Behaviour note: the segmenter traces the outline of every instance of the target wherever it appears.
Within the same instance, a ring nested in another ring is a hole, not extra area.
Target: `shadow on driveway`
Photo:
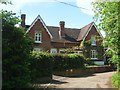
[[[54,79],[49,83],[52,84],[60,84],[69,83],[67,82],[62,81],[58,80],[54,80]]]

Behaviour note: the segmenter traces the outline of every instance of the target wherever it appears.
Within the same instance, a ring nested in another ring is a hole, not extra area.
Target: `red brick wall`
[[[49,51],[51,47],[51,41],[50,36],[47,31],[46,31],[44,27],[40,21],[39,18],[37,22],[36,22],[28,33],[30,37],[32,37],[34,40],[35,30],[38,30],[42,32],[42,43],[35,43],[35,46],[38,47],[42,48],[44,51]]]
[[[80,43],[69,43],[57,42],[52,42],[52,48],[56,48],[58,53],[59,51],[59,49],[66,48],[70,48],[76,46],[80,45],[78,44]]]
[[[91,38],[91,36],[96,35],[96,36],[100,36],[95,27],[93,26],[91,29],[91,30],[88,34],[85,40],[90,40]],[[97,42],[97,45],[102,43],[102,41],[98,41],[100,42]],[[102,39],[102,38],[101,37],[101,39]]]

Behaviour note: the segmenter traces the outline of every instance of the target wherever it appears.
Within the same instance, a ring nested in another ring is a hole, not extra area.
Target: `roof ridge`
[[[92,22],[86,25],[81,28],[80,29],[84,28],[89,25],[91,25],[95,22],[92,21]]]
[[[65,29],[76,29],[80,30],[80,28],[71,28],[65,27]],[[52,27],[59,28],[59,26],[46,26],[48,27]]]

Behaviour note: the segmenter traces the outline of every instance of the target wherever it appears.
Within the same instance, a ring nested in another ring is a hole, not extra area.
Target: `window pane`
[[[35,33],[35,41],[41,41],[41,33]]]

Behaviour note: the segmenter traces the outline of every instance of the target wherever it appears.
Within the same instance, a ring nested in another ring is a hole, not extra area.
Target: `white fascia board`
[[[27,34],[33,26],[37,21],[39,18],[40,20],[43,25],[45,29],[48,33],[49,34],[51,39],[53,38],[51,34],[46,26],[44,22],[40,16],[39,14],[37,17],[30,26],[26,32]]]

